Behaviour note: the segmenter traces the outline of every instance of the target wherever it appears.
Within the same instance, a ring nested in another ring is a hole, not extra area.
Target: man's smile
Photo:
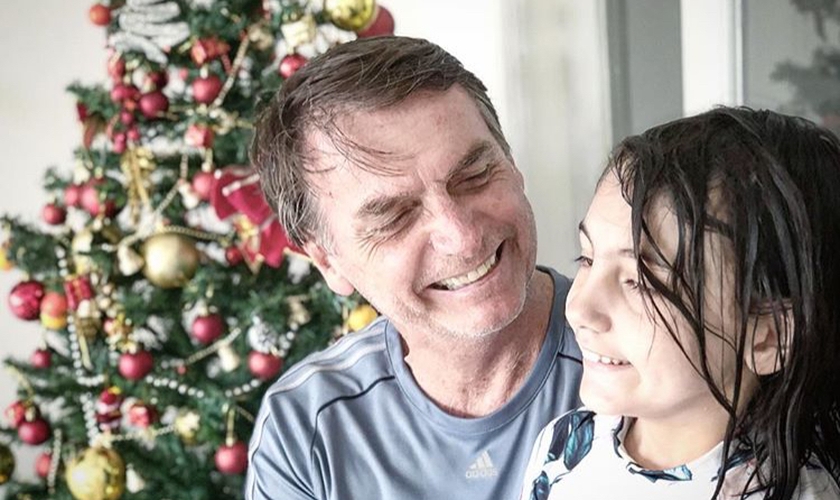
[[[432,285],[433,288],[452,291],[457,290],[473,283],[479,280],[488,274],[495,266],[497,262],[497,255],[500,249],[497,249],[490,257],[474,269],[460,275],[444,279],[437,282]]]

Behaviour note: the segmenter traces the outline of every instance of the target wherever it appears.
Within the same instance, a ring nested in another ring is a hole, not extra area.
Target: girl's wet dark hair
[[[703,114],[667,123],[626,139],[616,147],[604,176],[614,171],[621,183],[623,196],[632,207],[632,231],[640,281],[649,287],[648,307],[679,344],[668,313],[656,304],[666,300],[685,318],[693,331],[700,354],[694,365],[720,403],[731,417],[724,442],[724,458],[715,498],[723,485],[726,458],[737,454],[735,442],[751,447],[757,460],[756,472],[744,492],[764,490],[767,499],[791,499],[798,485],[801,466],[818,460],[840,485],[840,270],[840,141],[830,132],[804,119],[744,108],[720,108]],[[751,316],[772,313],[782,346],[777,372],[759,377],[759,387],[748,402],[737,400],[746,366],[738,362],[733,398],[715,383],[707,356],[707,336],[720,334],[706,326],[705,288],[709,270],[705,268],[708,237],[715,232],[731,243],[727,272],[731,274],[740,322],[734,338],[724,338],[742,361],[753,334]],[[650,229],[649,221],[663,200],[679,222],[677,254],[666,258]],[[669,264],[669,279],[659,279],[641,257],[641,248],[658,255]]]

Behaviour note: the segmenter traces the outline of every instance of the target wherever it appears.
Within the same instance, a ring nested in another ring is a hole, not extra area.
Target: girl
[[[527,471],[522,499],[555,499],[840,499],[840,198],[840,142],[831,133],[807,121],[766,111],[721,108],[695,117],[674,121],[623,141],[614,152],[580,228],[580,268],[568,296],[566,315],[580,345],[584,366],[581,396],[586,407],[553,420],[540,434]]]

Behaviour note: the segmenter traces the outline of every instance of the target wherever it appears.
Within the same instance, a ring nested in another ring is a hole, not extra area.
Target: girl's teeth
[[[619,366],[628,364],[628,362],[615,359],[600,355],[591,351],[586,350],[582,350],[585,359],[590,361],[599,363]]]

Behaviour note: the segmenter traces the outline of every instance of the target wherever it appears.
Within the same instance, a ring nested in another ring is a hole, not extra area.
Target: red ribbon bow
[[[279,267],[287,250],[303,254],[303,251],[290,242],[284,230],[279,223],[276,216],[266,202],[260,189],[258,175],[251,169],[240,167],[228,167],[215,172],[215,182],[210,202],[219,218],[223,220],[235,215],[240,215],[234,222],[241,240],[239,247],[252,269],[257,268],[263,262],[272,267]]]

